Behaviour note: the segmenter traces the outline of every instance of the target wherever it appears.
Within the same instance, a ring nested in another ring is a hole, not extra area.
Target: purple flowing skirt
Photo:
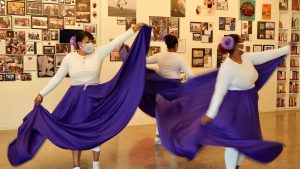
[[[145,59],[149,46],[151,34],[151,28],[146,26],[141,31],[134,42],[128,57],[115,77],[110,81],[106,83],[93,86],[88,86],[85,90],[83,86],[71,86],[59,104],[51,114],[42,106],[35,106],[33,110],[24,118],[23,124],[19,128],[17,138],[8,146],[8,156],[10,163],[14,166],[20,165],[33,158],[45,140],[48,139],[57,146],[61,148],[75,150],[85,150],[93,148],[105,142],[120,132],[128,123],[132,117],[138,106],[144,90],[145,68]]]
[[[264,141],[262,137],[258,109],[258,91],[265,83],[285,56],[264,64],[256,66],[259,76],[255,87],[251,89],[243,91],[228,91],[220,108],[217,116],[211,124],[204,126],[200,125],[200,119],[207,112],[213,93],[217,75],[217,71],[206,74],[195,78],[173,90],[177,94],[172,94],[176,98],[168,99],[166,92],[162,95],[158,95],[156,99],[156,106],[157,110],[156,117],[159,131],[163,146],[171,152],[179,156],[185,157],[192,160],[203,145],[209,145],[235,148],[248,157],[254,160],[265,163],[273,160],[282,152],[283,144],[269,141]],[[161,87],[159,84],[153,87],[162,91],[169,91],[170,89]],[[158,74],[155,79],[162,79]],[[149,112],[152,110],[145,109]],[[167,83],[166,80],[162,83]],[[161,86],[167,86],[165,84]]]

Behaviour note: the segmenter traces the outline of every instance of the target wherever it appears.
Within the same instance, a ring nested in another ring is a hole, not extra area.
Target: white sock
[[[93,169],[100,169],[100,166],[99,161],[93,161]]]
[[[235,169],[237,165],[239,154],[239,153],[236,149],[232,148],[226,148],[225,151],[225,159],[226,169]]]
[[[80,169],[80,167],[75,167],[72,169]]]

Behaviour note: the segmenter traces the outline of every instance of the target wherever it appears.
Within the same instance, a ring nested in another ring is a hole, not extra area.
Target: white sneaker
[[[161,141],[160,137],[158,137],[156,136],[154,140],[155,144],[157,145],[161,145]]]
[[[93,169],[100,169],[100,166],[99,161],[93,161]]]

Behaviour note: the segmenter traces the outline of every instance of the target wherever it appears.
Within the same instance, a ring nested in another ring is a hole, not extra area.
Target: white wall
[[[216,52],[217,46],[224,34],[235,33],[240,34],[241,24],[239,20],[239,13],[238,0],[229,0],[229,11],[216,11],[215,16],[210,16],[196,15],[195,10],[196,6],[202,3],[202,1],[186,0],[186,17],[180,19],[180,38],[186,39],[186,51],[183,55],[191,66],[191,54],[192,48],[213,48],[213,67],[216,67]],[[29,82],[6,82],[0,83],[0,130],[11,129],[16,129],[21,123],[23,117],[33,108],[33,100],[38,93],[46,84],[49,78],[41,78],[37,79],[35,73],[33,73],[33,80]],[[256,0],[256,19],[253,23],[253,41],[247,44],[272,44],[277,46],[279,13],[278,6],[278,0]],[[104,44],[110,41],[108,40],[114,37],[125,31],[125,25],[117,25],[116,17],[108,17],[107,0],[101,0],[101,6],[98,0],[96,10],[98,14],[97,18],[92,18],[92,22],[98,24],[98,43]],[[137,0],[137,21],[142,22],[149,23],[149,16],[170,16],[170,0]],[[274,40],[257,40],[256,37],[257,21],[261,21],[261,9],[262,3],[272,4],[272,20],[270,21],[276,22],[276,36]],[[196,41],[192,41],[192,34],[189,30],[189,24],[191,21],[200,22],[214,22],[214,36],[212,44],[206,43],[201,43]],[[260,92],[259,107],[261,111],[275,111],[276,95],[276,78],[275,74]],[[47,96],[46,96],[43,104],[49,111],[53,110],[68,88],[70,83],[69,79],[65,79],[56,89]],[[121,64],[117,62],[110,62],[108,56],[103,65],[101,75],[101,82],[104,82],[112,78],[117,71]],[[219,16],[235,17],[237,21],[235,32],[230,31],[218,31]],[[138,110],[129,125],[152,124],[150,123],[155,123],[155,120],[147,116],[139,110]],[[198,68],[194,68],[193,71],[198,74],[212,69]],[[166,50],[165,45],[161,42],[152,42],[151,45],[158,45],[162,47],[162,50]],[[132,38],[126,43],[130,43],[134,40]]]

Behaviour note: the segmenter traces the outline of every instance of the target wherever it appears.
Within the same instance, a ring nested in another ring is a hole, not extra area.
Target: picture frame
[[[42,16],[32,16],[32,29],[48,29],[48,17]]]
[[[126,30],[130,29],[131,27],[131,25],[136,24],[136,18],[134,17],[127,17],[126,20]]]
[[[68,43],[58,43],[60,44],[56,44],[55,49],[57,55],[65,55],[71,52],[71,45]]]
[[[46,55],[54,55],[55,53],[55,46],[43,46],[43,54]]]
[[[46,77],[53,77],[55,73],[55,64],[54,66],[55,62],[54,55],[37,55],[37,74],[39,78]]]
[[[178,0],[171,0],[171,17],[184,17],[186,16],[185,12],[186,14],[186,1],[179,1],[178,3]]]
[[[83,30],[89,32],[94,35],[97,33],[97,24],[83,24]]]
[[[203,56],[204,60],[204,64],[203,67],[206,68],[211,68],[212,66],[212,48],[206,48],[204,49],[205,53],[204,51],[204,58]]]
[[[257,24],[257,39],[273,40],[275,37],[275,22],[270,22],[258,21]]]
[[[256,3],[256,0],[240,0],[240,8],[239,6],[240,12],[240,20],[253,20],[251,21],[255,20]]]
[[[263,51],[263,46],[261,45],[253,45],[253,52],[259,52]]]
[[[185,53],[186,51],[186,39],[178,39],[178,46],[177,53]]]
[[[90,5],[91,1],[89,0],[77,0],[76,3],[76,22],[83,23],[90,23],[91,19],[91,7],[90,9],[91,3]],[[66,1],[67,0],[65,0],[65,4],[67,4]]]
[[[263,51],[272,50],[274,49],[274,45],[263,45]]]
[[[26,13],[27,15],[42,16],[43,8],[42,2],[31,1],[27,1],[26,6]]]
[[[161,47],[159,46],[150,46],[147,54],[147,57],[150,57],[156,54],[161,52]]]
[[[21,73],[21,79],[19,80],[24,81],[32,81],[32,77],[31,73]]]
[[[9,30],[12,29],[12,17],[10,16],[0,16],[0,30],[5,29]]]
[[[245,42],[246,41],[252,41],[253,37],[252,38],[253,32],[253,22],[251,21],[241,21],[241,38],[243,38]]]
[[[125,1],[108,0],[108,16],[117,17],[136,17],[137,0],[127,0],[124,2]]]
[[[55,29],[54,30],[50,30],[50,40],[53,41],[58,41],[59,39],[59,30]]]
[[[202,34],[200,33],[193,33],[193,41],[201,41],[201,38]]]
[[[58,17],[60,13],[59,12],[60,6],[59,4],[49,3],[43,3],[43,16],[56,17],[54,16]]]
[[[192,58],[192,67],[204,67],[204,58]]]
[[[64,25],[71,26],[75,26],[76,20],[76,18],[74,17],[64,17]]]
[[[151,40],[154,41],[163,41],[163,37],[168,34],[170,34],[176,36],[178,39],[179,37],[179,18],[169,17],[151,16],[149,16],[149,25],[153,27],[152,32]]]
[[[204,54],[205,50],[201,48],[192,48],[192,67],[204,67]]]
[[[5,79],[5,75],[4,77],[5,74],[0,73],[0,81],[4,81]]]
[[[17,15],[13,16],[13,21],[14,29],[30,29],[31,27],[31,17],[29,16],[15,16]]]
[[[55,68],[59,68],[63,59],[66,55],[55,55]]]
[[[42,41],[50,41],[51,39],[50,34],[50,30],[42,30]]]
[[[9,74],[4,74],[5,78],[5,81],[16,81],[16,75],[11,73],[7,73]]]
[[[6,0],[2,0],[0,4],[0,15],[6,15]]]
[[[124,18],[125,19],[121,18],[117,18],[117,25],[126,25],[126,19]]]
[[[41,33],[42,31],[38,29],[28,29],[26,32],[26,41],[41,41],[42,35]]]
[[[7,1],[7,15],[25,15],[25,1]]]
[[[60,12],[59,16],[62,17],[75,17],[76,12],[75,10],[75,6],[73,5],[60,5]]]
[[[236,18],[228,17],[219,17],[219,30],[228,31],[235,31],[236,23]]]
[[[198,31],[198,33],[202,32],[202,22],[190,22],[190,32],[193,32],[197,33]]]
[[[36,71],[37,69],[37,56],[35,55],[24,55],[23,58],[23,70],[26,71]]]
[[[11,73],[13,74],[18,73],[22,73],[23,71],[23,55],[6,55],[5,62],[5,66],[10,69],[3,71],[3,73]]]
[[[27,55],[31,55],[36,54],[36,43],[34,42],[26,42],[26,53]]]
[[[48,28],[51,29],[64,29],[64,19],[62,18],[53,17],[49,17],[48,20],[49,21]]]

